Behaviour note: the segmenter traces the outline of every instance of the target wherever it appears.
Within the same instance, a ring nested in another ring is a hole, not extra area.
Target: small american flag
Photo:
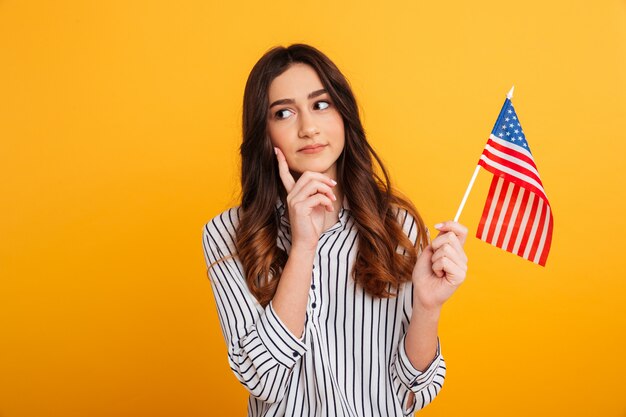
[[[527,141],[511,101],[507,96],[478,164],[494,175],[477,232],[477,237],[482,240],[540,265],[545,266],[551,243],[553,227],[553,219],[551,209]]]

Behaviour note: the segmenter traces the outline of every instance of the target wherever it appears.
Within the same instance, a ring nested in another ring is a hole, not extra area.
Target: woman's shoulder
[[[235,206],[224,211],[218,214],[204,224],[203,231],[203,243],[206,249],[209,247],[214,247],[220,250],[220,252],[228,252],[233,253],[235,249],[235,238],[240,216],[240,206]]]
[[[239,222],[239,216],[241,208],[240,206],[236,206],[229,208],[211,218],[205,225],[205,229],[209,228],[222,228],[226,227],[228,228],[237,226]]]

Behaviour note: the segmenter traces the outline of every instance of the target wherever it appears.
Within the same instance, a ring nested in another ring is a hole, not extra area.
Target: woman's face
[[[270,106],[267,122],[267,129],[273,145],[282,151],[291,170],[297,174],[309,171],[324,173],[336,180],[336,162],[342,152],[345,140],[343,119],[322,84],[315,70],[306,64],[296,63],[291,66],[283,73],[274,79],[270,85],[268,93]]]

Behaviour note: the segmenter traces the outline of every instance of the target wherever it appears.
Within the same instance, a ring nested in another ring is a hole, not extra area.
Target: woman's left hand
[[[453,221],[448,221],[435,226],[440,233],[422,252],[417,261],[412,274],[412,279],[414,286],[414,306],[428,311],[438,311],[462,283],[466,277],[468,260],[463,249],[468,230],[465,226]]]

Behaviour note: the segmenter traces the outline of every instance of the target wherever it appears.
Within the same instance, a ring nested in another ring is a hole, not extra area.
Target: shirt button
[[[298,352],[294,351],[292,353],[293,357],[297,357],[299,355]]]
[[[314,303],[316,302],[312,303],[311,307],[314,308],[316,308],[316,303]]]
[[[311,290],[312,288],[314,291],[315,287],[315,284],[312,284],[311,286]]]

